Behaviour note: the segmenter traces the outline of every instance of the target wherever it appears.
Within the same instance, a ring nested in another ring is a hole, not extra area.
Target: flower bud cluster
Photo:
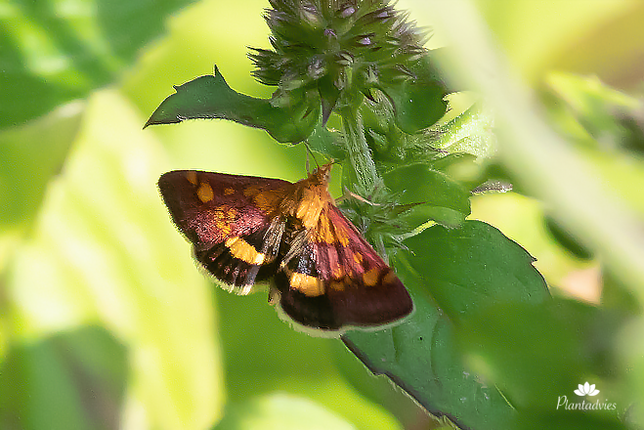
[[[415,77],[408,66],[427,53],[422,47],[426,36],[408,17],[408,13],[395,10],[388,0],[270,0],[272,8],[266,11],[265,18],[272,33],[270,40],[273,50],[254,49],[249,56],[256,66],[254,76],[265,85],[278,85],[278,94],[294,96],[288,93],[301,94],[301,98],[311,91],[318,91],[321,101],[324,122],[337,104],[354,103],[361,93],[371,98],[371,89],[385,87]]]

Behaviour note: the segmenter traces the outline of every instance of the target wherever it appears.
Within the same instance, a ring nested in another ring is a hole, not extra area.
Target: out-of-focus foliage
[[[327,410],[308,400],[282,394],[270,394],[272,395],[261,396],[239,404],[231,403],[224,419],[214,429],[247,430],[323,430],[328,429],[353,430],[357,427],[339,418]]]
[[[70,100],[86,97],[90,91],[114,81],[136,58],[141,48],[162,34],[166,18],[178,10],[190,4],[195,0],[138,1],[116,0],[107,2],[80,0],[46,0],[35,2],[27,0],[11,0],[2,4],[0,12],[0,63],[3,90],[0,94],[0,129],[16,125],[35,118]]]
[[[15,407],[3,410],[3,418],[24,423],[22,428],[42,428],[42,422],[51,422],[52,428],[113,428],[121,422],[128,426],[142,424],[152,427],[164,425],[174,428],[204,426],[220,413],[222,406],[220,356],[211,306],[212,294],[202,277],[195,271],[189,255],[179,257],[165,251],[186,246],[167,222],[166,214],[151,186],[169,163],[159,144],[139,133],[139,118],[128,102],[114,91],[96,93],[90,101],[85,122],[60,174],[50,181],[39,213],[23,241],[8,253],[3,274],[3,292],[7,299],[3,322],[7,354],[15,358],[6,365],[22,368],[2,391],[30,390],[10,404]],[[88,325],[104,327],[125,352],[87,331],[81,336],[70,334],[71,341],[47,341],[61,331],[72,333]],[[108,367],[122,362],[118,374],[96,377],[95,358],[101,347]],[[102,416],[100,411],[108,406],[118,412],[109,412],[110,423],[96,423]],[[53,420],[63,409],[68,419],[78,420],[81,412],[89,422]],[[96,395],[98,405],[85,405],[86,399]],[[50,361],[38,356],[46,353],[55,355]],[[51,406],[47,399],[56,399],[60,406]],[[36,410],[39,415],[32,425],[31,416]],[[103,121],[106,116],[121,126]],[[40,378],[54,378],[49,384]],[[33,342],[45,342],[42,348]],[[27,406],[19,403],[29,399]]]
[[[59,173],[67,157],[71,146],[81,126],[84,103],[78,102],[62,107],[45,116],[22,127],[17,127],[0,134],[0,182],[3,186],[0,190],[0,198],[3,203],[0,213],[0,224],[7,228],[27,227],[38,209],[45,193],[47,185],[54,175]]]
[[[263,294],[240,298],[215,289],[191,262],[188,246],[172,226],[154,187],[159,174],[169,169],[193,168],[296,180],[304,175],[305,149],[277,146],[264,132],[222,122],[197,122],[140,131],[146,119],[173,86],[211,72],[216,62],[232,89],[266,99],[271,92],[251,79],[246,46],[267,47],[267,30],[260,13],[269,3],[259,0],[186,2],[106,2],[79,0],[34,2],[13,1],[0,6],[0,107],[5,127],[39,116],[70,100],[89,97],[87,112],[77,103],[0,134],[0,383],[0,426],[9,429],[73,428],[180,429],[247,428],[254,422],[259,428],[305,422],[297,429],[332,423],[337,428],[423,428],[430,419],[404,395],[373,377],[336,340],[313,338],[294,331],[276,316]],[[639,1],[566,0],[505,2],[481,1],[476,3],[510,62],[541,95],[555,125],[576,143],[576,154],[589,162],[613,192],[642,214],[644,170],[641,154],[641,65],[644,7]],[[556,295],[564,294],[598,303],[600,298],[619,312],[640,315],[641,307],[627,288],[600,271],[600,260],[579,260],[558,243],[545,226],[550,213],[531,198],[513,193],[473,197],[471,217],[488,221],[529,250]],[[590,317],[605,322],[608,331],[616,321],[592,306],[557,302],[533,317],[542,323],[531,338],[524,336],[530,326],[510,325],[532,313],[498,308],[479,315],[484,322],[459,333],[475,369],[498,379],[509,394],[519,395],[511,354],[547,352],[558,364],[556,343],[540,349],[538,343],[553,340],[545,327],[563,331],[574,328],[560,350],[567,355]],[[596,375],[600,393],[626,410],[632,400],[644,398],[641,321],[635,321],[619,332],[607,331],[617,342],[589,352],[582,362],[613,373]],[[487,115],[465,123],[464,139],[475,139],[492,126]],[[553,415],[557,398],[528,398],[532,406]],[[627,420],[644,423],[642,408],[633,407]],[[600,328],[587,334],[603,342],[608,335]],[[456,147],[461,141],[445,134],[446,145]],[[438,47],[443,40],[439,32],[428,42]],[[572,316],[570,320],[552,320],[551,314]],[[512,349],[528,338],[537,343]],[[488,151],[489,140],[481,139],[481,151]],[[468,178],[468,163],[462,163],[463,178]],[[556,395],[572,396],[573,386]],[[464,205],[457,205],[458,215],[467,213]],[[494,333],[506,333],[500,344]],[[94,91],[110,83],[110,90]]]

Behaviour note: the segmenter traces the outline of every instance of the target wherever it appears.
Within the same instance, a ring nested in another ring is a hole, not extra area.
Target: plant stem
[[[362,119],[357,110],[349,106],[339,110],[342,120],[342,124],[348,158],[352,168],[355,181],[355,190],[359,195],[370,196],[379,180],[374,161],[371,156],[371,152],[365,138],[364,129]]]

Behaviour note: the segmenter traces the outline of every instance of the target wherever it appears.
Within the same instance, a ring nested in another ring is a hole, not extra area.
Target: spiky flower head
[[[279,93],[284,94],[298,90],[319,92],[325,123],[334,107],[360,99],[360,92],[370,98],[370,91],[374,88],[384,89],[388,86],[415,77],[407,66],[426,53],[422,46],[426,38],[414,23],[408,20],[408,14],[394,9],[389,0],[269,0],[272,8],[266,10],[265,18],[271,30],[270,42],[274,50],[254,49],[249,56],[256,66],[254,76],[261,82],[268,85],[277,85]]]

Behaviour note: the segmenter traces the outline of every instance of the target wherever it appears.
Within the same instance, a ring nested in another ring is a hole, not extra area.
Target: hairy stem
[[[342,124],[348,158],[352,169],[355,182],[356,192],[361,195],[368,196],[372,194],[375,186],[378,182],[378,174],[368,145],[365,138],[364,129],[362,119],[357,111],[351,107],[346,107],[339,111],[342,118]]]

